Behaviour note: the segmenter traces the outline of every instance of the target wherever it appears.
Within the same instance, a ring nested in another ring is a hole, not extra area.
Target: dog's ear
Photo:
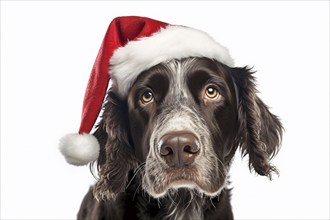
[[[277,116],[273,115],[257,95],[257,92],[252,70],[244,66],[244,68],[233,68],[231,71],[238,91],[238,114],[239,130],[237,140],[240,146],[241,150],[243,156],[249,155],[249,167],[251,171],[252,167],[258,175],[268,176],[270,179],[273,172],[277,173],[276,168],[270,164],[270,160],[275,156],[278,151],[281,142],[283,126]]]
[[[98,199],[115,199],[119,192],[124,192],[128,178],[128,173],[135,165],[135,161],[134,153],[130,139],[127,109],[127,103],[120,99],[110,90],[107,97],[101,121],[98,125],[96,132],[94,133],[100,144],[100,152],[97,165],[98,174],[99,178],[94,188],[94,196]]]

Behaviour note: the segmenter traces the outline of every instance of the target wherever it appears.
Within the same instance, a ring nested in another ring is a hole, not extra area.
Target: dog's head
[[[253,74],[249,68],[233,68],[212,59],[192,57],[191,58],[175,59],[158,64],[141,73],[134,82],[125,98],[120,97],[112,88],[108,93],[101,121],[95,134],[100,144],[100,153],[97,163],[99,174],[99,179],[95,187],[94,194],[99,198],[114,198],[119,193],[124,191],[129,180],[128,175],[131,170],[135,172],[134,178],[140,178],[143,189],[154,198],[162,197],[172,190],[182,188],[195,190],[204,195],[211,197],[218,195],[226,185],[230,165],[236,150],[240,147],[243,155],[249,155],[249,167],[260,175],[269,177],[277,170],[270,164],[270,160],[276,153],[281,140],[282,130],[281,124],[277,117],[268,111],[268,107],[257,97]]]

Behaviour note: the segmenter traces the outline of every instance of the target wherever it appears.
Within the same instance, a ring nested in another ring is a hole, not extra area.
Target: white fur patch
[[[88,164],[88,163],[93,161],[97,159],[99,155],[99,148],[100,150],[99,144],[95,136],[94,136],[90,134],[69,134],[65,136],[60,140],[59,149],[60,151],[63,155],[68,163],[79,166]]]
[[[233,60],[230,55],[228,49],[217,42],[205,32],[195,29],[182,26],[173,26],[169,25],[165,29],[163,28],[150,37],[146,37],[135,41],[131,41],[124,46],[116,50],[110,60],[110,74],[113,81],[113,87],[122,98],[126,96],[129,89],[141,72],[148,69],[157,64],[173,59],[178,59],[190,57],[205,57],[219,61],[229,66],[233,66]]]

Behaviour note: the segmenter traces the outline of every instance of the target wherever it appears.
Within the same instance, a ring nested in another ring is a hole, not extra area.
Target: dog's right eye
[[[153,101],[154,99],[153,93],[151,91],[147,91],[143,93],[140,99],[141,103],[143,104],[147,104]]]

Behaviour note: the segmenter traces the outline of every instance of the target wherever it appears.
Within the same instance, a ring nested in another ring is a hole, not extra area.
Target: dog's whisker
[[[161,208],[161,203],[160,199],[157,199],[158,208]]]
[[[134,171],[134,175],[133,176],[129,182],[126,186],[126,189],[128,189],[128,188],[136,176],[139,171],[145,167],[145,163],[143,163],[137,167]]]
[[[213,202],[212,199],[213,198],[209,198],[211,204],[215,209],[216,207]]]
[[[186,206],[184,209],[185,210],[189,207],[194,199],[194,192],[192,192],[191,195],[191,197]]]
[[[216,158],[217,160],[220,164],[225,170],[225,173],[228,173],[228,171],[226,167],[222,161],[218,158]],[[218,170],[223,179],[226,179],[226,175],[220,170],[222,169],[220,169]]]
[[[142,167],[146,165],[146,162],[141,163],[136,169],[135,167],[134,173],[138,172]]]
[[[141,186],[141,183],[139,183],[139,184],[135,190],[133,196],[132,200],[134,200],[136,195],[139,190]]]

